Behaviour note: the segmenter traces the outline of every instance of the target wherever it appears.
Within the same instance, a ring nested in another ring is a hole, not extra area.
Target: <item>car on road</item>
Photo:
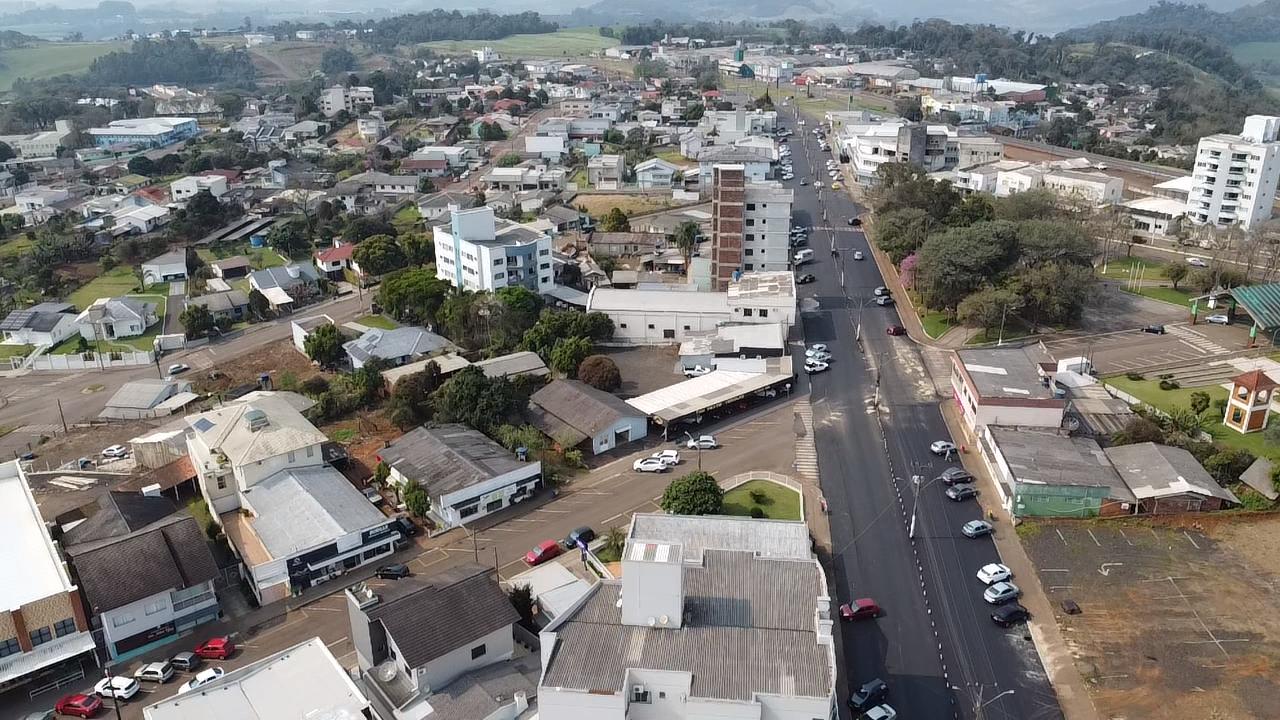
[[[190,366],[184,363],[177,363],[169,365],[168,369],[168,375],[175,375],[183,373],[189,370]]]
[[[1029,618],[1030,614],[1026,608],[1020,604],[1016,603],[1007,604],[997,608],[991,614],[991,619],[998,625],[1005,627],[1009,627],[1020,622],[1024,622]]]
[[[375,570],[375,577],[379,579],[390,580],[396,580],[409,577],[412,573],[407,565],[402,563],[395,563],[381,566]]]
[[[213,668],[209,668],[198,673],[190,680],[179,687],[177,694],[184,694],[214,682],[221,678],[226,672],[218,666]]]
[[[850,217],[847,221],[847,225],[856,227],[861,225],[861,219],[857,217]]]
[[[806,362],[810,361],[814,362],[831,363],[833,357],[829,352],[821,352],[806,356]]]
[[[832,183],[831,188],[834,190],[839,190],[843,188],[842,184],[838,182],[834,182],[836,183]]]
[[[171,679],[176,671],[171,663],[162,661],[145,664],[134,672],[134,678],[140,681],[146,681],[160,683],[164,683]]]
[[[705,366],[698,365],[693,367],[684,369],[683,372],[686,377],[697,377],[708,374],[713,371],[713,369]]]
[[[999,563],[989,563],[981,568],[977,573],[977,578],[985,584],[990,585],[994,583],[1008,580],[1012,577],[1012,573],[1008,567]]]
[[[181,652],[171,657],[170,662],[176,669],[188,672],[192,671],[202,664],[202,659],[194,653],[190,652]]]
[[[789,181],[794,179],[794,175],[789,173],[781,175],[781,179],[785,181]]]
[[[807,179],[801,179],[799,183],[800,186],[805,187],[809,184]]]
[[[1156,324],[1154,325],[1148,325],[1142,328],[1142,332],[1151,334],[1162,335],[1166,334],[1166,329],[1164,325]]]
[[[812,283],[816,281],[816,277],[812,274],[805,273],[796,277],[796,284],[807,284]]]
[[[1216,315],[1211,315],[1205,318],[1205,322],[1211,324],[1226,325],[1230,323],[1230,319],[1228,315],[1224,314],[1214,314]]]
[[[978,493],[976,489],[971,485],[956,485],[946,489],[945,494],[949,499],[958,502],[976,497]]]
[[[850,603],[842,604],[839,609],[839,613],[841,618],[846,621],[851,621],[865,619],[874,619],[883,613],[882,609],[874,599],[870,598],[859,598]]]
[[[943,440],[938,440],[931,443],[930,448],[929,448],[932,453],[940,456],[955,452],[957,448],[955,444],[949,441]]]
[[[883,296],[875,298],[875,303],[877,306],[886,307],[891,306],[895,304],[894,298],[887,296]]]
[[[965,483],[972,483],[975,479],[968,471],[960,467],[949,467],[942,472],[936,479],[947,486]]]
[[[98,714],[103,708],[103,702],[98,696],[81,693],[74,693],[61,698],[55,703],[54,710],[59,714],[85,718],[91,718]]]
[[[824,343],[816,343],[809,346],[806,351],[806,355],[810,352],[829,352],[829,346]]]
[[[983,598],[987,603],[995,605],[1000,605],[1015,599],[1021,595],[1020,589],[1014,584],[1010,582],[997,582],[986,589],[983,594]]]
[[[660,459],[651,457],[637,459],[633,464],[633,470],[637,472],[655,472],[659,473],[664,472],[670,467]]]
[[[664,449],[654,453],[650,457],[658,460],[669,467],[679,464],[680,458],[678,451],[674,449]]]
[[[865,683],[852,694],[849,700],[850,707],[860,711],[878,704],[887,697],[889,689],[887,683],[878,677]]]
[[[862,251],[855,251],[852,258],[856,261],[864,260],[864,255]]]
[[[807,374],[813,374],[820,373],[829,369],[829,363],[812,360],[807,360],[804,367]]]
[[[578,546],[579,542],[584,546],[588,545],[592,541],[596,538],[596,534],[592,528],[584,526],[575,529],[569,533],[564,543],[565,549],[572,549]]]
[[[905,327],[898,325],[889,325],[886,330],[887,334],[891,336],[902,336],[907,334]]]
[[[94,693],[103,698],[113,698],[126,701],[137,695],[140,689],[140,683],[133,678],[121,676],[112,676],[98,681],[94,687]]]
[[[896,710],[887,704],[880,704],[867,711],[863,716],[863,720],[895,720],[897,716]]]
[[[194,649],[194,653],[201,658],[210,659],[225,659],[230,657],[236,652],[236,646],[233,640],[228,636],[218,636],[207,640],[201,643]]]
[[[807,226],[799,225],[794,225],[790,228],[792,233],[803,232],[807,232],[808,229]]]
[[[696,438],[689,439],[686,444],[687,449],[714,449],[719,447],[718,442],[713,435],[702,435]]]
[[[1208,264],[1205,260],[1199,257],[1192,256],[1187,258],[1186,261],[1189,265],[1200,268],[1207,268]]]
[[[976,538],[991,534],[995,530],[992,524],[983,520],[972,520],[964,524],[961,529],[962,534],[970,538]]]
[[[114,459],[124,458],[128,455],[129,449],[125,446],[117,444],[104,448],[101,452],[102,457]]]
[[[887,296],[891,295],[891,291],[886,287],[882,286],[879,286],[874,289],[873,294],[878,297],[883,296]]]
[[[557,556],[562,553],[562,548],[560,544],[554,540],[544,540],[524,555],[524,562],[530,566],[536,566]]]

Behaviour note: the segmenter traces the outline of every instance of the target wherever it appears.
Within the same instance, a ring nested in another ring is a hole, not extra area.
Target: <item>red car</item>
[[[544,562],[561,554],[562,548],[560,544],[554,540],[545,540],[536,546],[524,556],[524,561],[531,566],[535,566]]]
[[[94,695],[89,695],[77,693],[66,696],[57,701],[54,708],[55,712],[60,714],[86,718],[94,717],[103,707],[102,699]]]
[[[889,325],[886,331],[888,335],[893,336],[899,336],[908,334],[904,326],[898,325]]]
[[[226,659],[233,655],[236,649],[235,643],[227,636],[222,636],[209,639],[197,646],[194,651],[197,656],[207,659]]]
[[[861,598],[853,601],[853,603],[848,603],[841,605],[839,610],[842,620],[849,621],[874,618],[882,614],[882,610],[875,600],[868,598]]]

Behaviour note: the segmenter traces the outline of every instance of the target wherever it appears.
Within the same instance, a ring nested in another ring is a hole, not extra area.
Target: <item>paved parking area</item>
[[[1165,323],[1166,334],[1158,335],[1142,332],[1136,328],[1089,335],[1066,336],[1045,340],[1043,345],[1057,358],[1084,356],[1092,357],[1095,367],[1103,374],[1114,374],[1161,365],[1202,360],[1242,350],[1247,342],[1247,330],[1239,326],[1233,327],[1212,326],[1202,323],[1194,325],[1185,322]]]
[[[1195,522],[1183,527],[1130,522],[1060,523],[1031,520],[1019,529],[1068,645],[1103,718],[1275,718],[1280,703],[1280,577],[1258,563]],[[1076,601],[1083,612],[1070,616],[1062,610],[1062,600]]]
[[[647,346],[620,348],[602,348],[600,352],[613,359],[619,369],[623,384],[618,394],[624,397],[633,397],[669,386],[684,379],[676,369],[679,359],[676,348],[669,346]]]

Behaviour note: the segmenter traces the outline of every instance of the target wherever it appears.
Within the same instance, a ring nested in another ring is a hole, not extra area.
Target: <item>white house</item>
[[[146,284],[165,282],[173,280],[185,280],[187,276],[186,251],[180,248],[170,251],[142,263],[141,267],[144,280]]]
[[[5,344],[53,347],[79,332],[76,308],[69,303],[43,302],[25,309],[13,311],[0,322],[0,330]]]
[[[641,190],[666,189],[672,187],[676,173],[681,173],[681,167],[660,158],[652,158],[636,165],[634,172],[637,185]]]
[[[431,517],[446,529],[467,524],[528,498],[543,485],[541,461],[525,461],[475,430],[461,424],[445,424],[434,427],[419,427],[400,437],[378,453],[378,459],[390,468],[389,482],[398,485],[412,482],[422,486],[431,499]]]
[[[171,183],[170,188],[171,198],[176,202],[184,202],[192,197],[202,190],[206,190],[216,198],[220,198],[228,192],[228,182],[226,177],[222,175],[196,175],[183,177]]]
[[[552,136],[530,135],[525,137],[525,153],[534,154],[546,160],[557,162],[567,153],[566,136]]]
[[[116,298],[99,298],[77,317],[80,335],[87,340],[108,340],[135,337],[145,334],[150,326],[159,322],[156,303],[132,297],[118,297]]]
[[[623,156],[614,154],[602,154],[591,158],[588,162],[587,170],[588,174],[588,182],[596,188],[604,190],[616,190],[621,188],[626,166]]]
[[[326,117],[331,117],[344,110],[349,113],[356,113],[364,106],[371,106],[375,105],[373,88],[365,86],[355,86],[348,88],[336,84],[322,92],[318,102],[320,110]]]
[[[529,409],[531,423],[563,447],[581,446],[590,449],[591,455],[597,455],[634,441],[643,439],[647,434],[648,420],[646,416],[613,394],[595,388],[575,380],[556,379],[530,396]]]
[[[540,294],[545,293],[554,285],[551,251],[551,240],[548,234],[514,222],[496,219],[492,207],[480,207],[467,210],[452,210],[450,225],[433,227],[438,277],[461,289],[492,291],[509,285],[522,285]]]

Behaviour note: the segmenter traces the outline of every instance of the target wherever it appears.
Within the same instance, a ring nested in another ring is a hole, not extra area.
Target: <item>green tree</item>
[[[1112,440],[1115,445],[1137,444],[1146,442],[1165,443],[1165,431],[1160,425],[1145,417],[1137,416],[1129,420],[1121,430],[1113,434]]]
[[[1190,394],[1189,405],[1190,409],[1195,413],[1201,415],[1207,411],[1210,405],[1211,399],[1208,393],[1203,391],[1195,391]]]
[[[552,349],[550,363],[552,369],[569,377],[574,377],[578,368],[585,359],[592,354],[594,348],[590,340],[584,337],[559,338]]]
[[[218,94],[215,98],[215,102],[222,110],[222,114],[224,118],[231,119],[239,118],[244,109],[246,103],[244,99],[241,95],[234,93],[228,92]]]
[[[959,303],[956,310],[956,319],[966,327],[983,329],[988,339],[995,335],[1002,322],[1006,321],[1009,313],[1016,314],[1022,303],[1021,299],[1014,293],[1003,289],[987,287],[970,294]]]
[[[1195,440],[1206,429],[1207,421],[1205,417],[1196,413],[1189,407],[1177,407],[1170,412],[1167,420],[1170,431],[1191,440]]]
[[[1179,283],[1187,277],[1190,271],[1186,264],[1175,262],[1165,267],[1163,271],[1165,278],[1171,281],[1173,289],[1177,289]]]
[[[156,174],[156,164],[151,158],[145,155],[137,155],[129,160],[127,164],[127,169],[132,173],[149,177]]]
[[[919,260],[915,273],[915,286],[920,292],[926,306],[932,308],[955,308],[962,299],[999,276],[1007,269],[1015,257],[1016,227],[1013,223],[995,221],[956,228],[932,235],[925,242],[918,253]]]
[[[923,119],[923,112],[919,98],[899,98],[894,101],[894,112],[899,116],[911,122],[917,122]]]
[[[379,304],[397,320],[411,324],[430,324],[435,320],[437,312],[452,288],[447,282],[436,277],[434,266],[428,265],[420,268],[411,268],[394,272],[383,278],[378,295]]]
[[[429,513],[431,506],[430,497],[424,488],[415,481],[407,481],[400,490],[401,499],[410,513],[417,518],[425,518]]]
[[[357,245],[353,253],[353,259],[364,273],[377,277],[404,268],[408,263],[406,256],[396,239],[388,235],[375,235],[365,239]]]
[[[894,264],[900,264],[906,257],[915,252],[923,245],[935,223],[925,210],[918,208],[902,208],[881,214],[873,227],[873,238],[877,247],[887,253]]]
[[[0,142],[0,162],[12,159],[16,157],[16,153],[10,145],[6,143]]]
[[[549,361],[550,355],[558,340],[565,338],[581,337],[589,339],[593,343],[608,341],[612,337],[614,329],[612,319],[600,312],[583,313],[567,310],[545,309],[536,323],[524,333],[521,343],[523,349],[538,353],[545,360]]]
[[[722,510],[723,492],[713,476],[703,471],[694,471],[672,481],[664,491],[659,506],[667,513],[678,515],[710,515],[719,514]]]
[[[674,235],[674,244],[680,250],[685,262],[685,266],[688,267],[697,245],[697,241],[700,235],[700,230],[696,222],[690,221],[684,221],[677,226]]]
[[[629,219],[626,213],[617,207],[612,207],[601,221],[601,230],[607,232],[629,232],[630,228]]]
[[[250,311],[258,318],[264,318],[270,311],[270,304],[265,295],[255,288],[250,290],[247,298]]]
[[[267,239],[268,244],[280,254],[287,257],[293,257],[303,254],[311,249],[311,239],[308,233],[305,219],[301,217],[294,217],[287,221],[277,224],[268,232]]]
[[[496,166],[505,168],[519,165],[522,159],[519,153],[510,152],[504,154],[497,159]]]
[[[577,378],[588,385],[607,392],[614,392],[621,388],[622,380],[618,366],[612,359],[604,355],[592,355],[585,358],[577,368]]]
[[[429,264],[434,262],[434,241],[428,234],[415,232],[400,235],[397,240],[405,256],[406,262],[412,266],[420,266]]]
[[[506,133],[498,123],[482,122],[479,129],[479,139],[486,141],[499,141],[507,139]]]
[[[1068,263],[1084,266],[1090,266],[1096,251],[1095,245],[1080,223],[1033,219],[1020,222],[1017,227],[1017,251],[1019,255],[1019,264],[1023,266],[1036,266],[1047,262]]]
[[[508,589],[508,599],[519,615],[521,625],[530,630],[537,630],[534,621],[534,601],[531,588],[528,584],[515,584]]]
[[[458,422],[466,424],[482,432],[486,432],[502,424],[519,410],[517,396],[511,383],[504,378],[489,378],[479,367],[469,366],[453,374],[432,396],[437,420],[441,422]]]
[[[1257,458],[1247,451],[1240,449],[1223,448],[1219,445],[1219,450],[1205,459],[1203,465],[1206,471],[1217,481],[1221,484],[1231,483],[1239,481],[1240,477],[1254,462]]]
[[[309,358],[323,367],[334,368],[341,362],[345,355],[343,348],[344,338],[336,326],[330,322],[314,328],[307,336],[304,341],[304,350]]]
[[[1006,197],[998,198],[993,203],[996,220],[1020,221],[1053,218],[1059,215],[1059,198],[1050,190],[1031,190],[1024,192],[1020,192]]]
[[[182,312],[178,319],[183,326],[187,338],[197,338],[205,336],[214,326],[215,322],[212,315],[206,306],[198,304],[189,304]]]
[[[423,370],[401,378],[393,385],[388,406],[388,415],[392,423],[403,430],[408,430],[428,422],[433,416],[432,394],[442,385],[439,365],[434,360],[427,363]]]
[[[1078,321],[1083,312],[1084,305],[1096,282],[1096,276],[1091,267],[1055,261],[1020,270],[1014,278],[1014,287],[1024,300],[1023,317],[1029,316],[1034,330],[1042,324],[1070,324]]]
[[[954,226],[960,226],[989,221],[995,219],[994,207],[990,198],[985,193],[975,193],[965,196],[952,210],[947,219],[948,224]]]
[[[356,68],[356,56],[345,48],[331,48],[325,50],[321,57],[321,70],[326,76],[350,71]]]

